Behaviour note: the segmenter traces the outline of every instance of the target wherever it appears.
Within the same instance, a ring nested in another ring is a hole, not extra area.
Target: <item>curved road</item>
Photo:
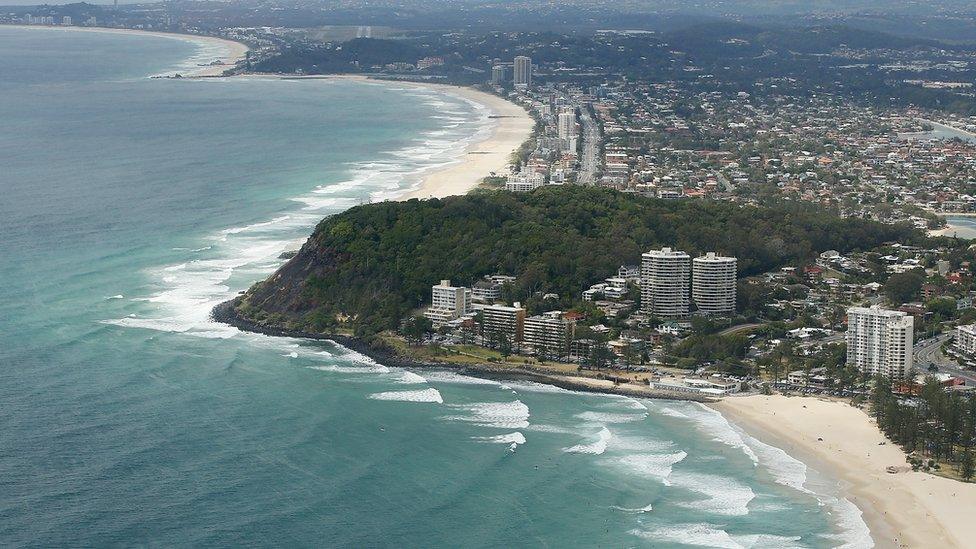
[[[942,345],[951,338],[951,334],[947,333],[917,343],[914,348],[914,367],[920,373],[927,373],[929,366],[934,365],[942,372],[965,380],[967,385],[976,385],[976,372],[961,367],[955,360],[945,356],[942,350]]]

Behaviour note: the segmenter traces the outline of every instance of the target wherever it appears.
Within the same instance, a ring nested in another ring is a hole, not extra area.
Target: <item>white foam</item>
[[[308,369],[346,374],[369,374],[384,373],[368,366],[354,366],[332,365],[322,365],[320,366],[309,366]]]
[[[590,443],[577,445],[563,449],[564,452],[573,453],[599,455],[603,454],[606,450],[610,440],[613,436],[610,430],[605,427],[597,434],[596,440]]]
[[[789,455],[781,449],[764,443],[750,436],[739,430],[740,434],[745,442],[756,454],[762,467],[769,472],[777,483],[793,488],[798,491],[809,494],[814,494],[804,486],[807,480],[807,466],[803,463]]]
[[[424,373],[428,381],[433,382],[467,385],[485,385],[502,387],[502,384],[493,380],[463,375],[451,371],[435,370]]]
[[[555,386],[531,381],[508,381],[506,383],[509,388],[519,391],[546,394],[579,394],[579,392],[570,390]]]
[[[638,400],[630,397],[615,397],[603,406],[608,408],[623,407],[631,410],[646,411],[648,410],[646,405]]]
[[[565,427],[551,425],[539,424],[532,424],[524,428],[530,431],[547,433],[568,434],[577,434],[578,430]]]
[[[404,384],[422,384],[427,383],[427,379],[415,373],[405,370],[400,372],[400,376],[397,382]]]
[[[609,413],[591,411],[587,411],[576,415],[575,417],[591,423],[605,424],[626,423],[641,421],[647,417],[647,413],[635,414]]]
[[[612,450],[630,453],[661,453],[670,450],[674,447],[674,443],[670,441],[651,438],[644,436],[621,436],[616,434],[610,442],[609,446]]]
[[[526,443],[526,437],[520,432],[513,432],[511,433],[492,436],[472,437],[473,440],[476,440],[481,442],[492,443],[521,445]]]
[[[433,388],[413,391],[392,391],[369,394],[369,398],[375,400],[432,403],[443,403],[442,397],[438,390]]]
[[[670,484],[669,478],[672,474],[673,466],[683,460],[687,457],[687,452],[680,451],[675,453],[661,454],[630,454],[616,459],[615,463],[624,467],[630,472],[646,477],[661,481],[666,485]]]
[[[838,549],[870,549],[875,545],[868,527],[863,519],[862,512],[851,502],[845,498],[834,498],[826,497],[821,500],[827,505],[838,529],[838,533],[829,537],[839,541]]]
[[[796,543],[802,538],[798,536],[781,536],[769,534],[745,534],[743,535],[732,535],[732,539],[742,547],[748,549],[800,549],[806,547],[802,544]]]
[[[616,506],[611,506],[612,509],[627,513],[636,514],[650,513],[653,509],[652,505],[648,504],[647,506],[640,508],[627,508]]]
[[[523,429],[529,426],[530,409],[519,400],[508,402],[483,402],[479,403],[450,405],[453,409],[463,413],[462,415],[449,416],[444,419],[466,422],[481,426],[509,429]]]
[[[688,415],[682,412],[666,406],[664,406],[656,409],[655,411],[661,415],[677,418],[687,419]]]
[[[863,518],[861,510],[845,498],[815,492],[806,487],[809,470],[807,466],[781,449],[767,444],[742,432],[739,428],[735,427],[758,457],[760,465],[771,474],[776,482],[794,489],[801,493],[813,495],[820,504],[828,509],[838,532],[828,537],[840,542],[838,546],[849,549],[858,549],[874,547],[874,543],[869,529]],[[773,510],[773,505],[763,505],[763,510]]]
[[[670,482],[674,486],[690,490],[706,497],[690,502],[680,502],[678,506],[726,516],[742,516],[749,513],[748,505],[755,497],[753,490],[748,486],[730,477],[686,471],[676,471],[670,477]]]
[[[717,526],[703,523],[695,524],[677,524],[659,527],[651,530],[631,530],[631,534],[653,542],[666,542],[687,545],[725,549],[745,549],[734,540],[728,533]]]
[[[727,419],[718,412],[700,403],[694,403],[698,406],[689,409],[685,415],[692,419],[695,426],[700,432],[710,436],[713,440],[740,450],[750,458],[754,465],[758,465],[759,460],[755,453],[745,442],[742,435],[729,423]]]
[[[170,264],[158,266],[145,272],[154,287],[148,296],[139,296],[132,300],[141,307],[136,310],[127,310],[122,318],[104,320],[106,324],[179,333],[206,338],[241,337],[242,331],[210,320],[210,313],[215,306],[234,297],[252,281],[264,278],[285,262],[280,257],[283,252],[295,249],[296,239],[307,234],[323,217],[361,201],[393,196],[416,185],[427,170],[462,159],[462,151],[470,142],[488,135],[494,126],[485,107],[460,97],[424,91],[450,107],[465,104],[473,106],[471,113],[462,113],[461,125],[445,133],[444,125],[418,134],[398,150],[381,153],[368,161],[348,164],[347,178],[334,184],[322,185],[294,199],[298,205],[262,220],[220,230],[208,236],[196,247],[189,246],[175,249],[182,257]],[[354,352],[341,358],[372,365],[372,361]],[[294,85],[277,79],[277,85]],[[264,341],[247,335],[247,341]]]

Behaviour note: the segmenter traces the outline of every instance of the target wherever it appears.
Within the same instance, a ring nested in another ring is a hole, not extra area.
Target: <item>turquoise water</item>
[[[416,182],[420,170],[454,160],[463,142],[485,131],[487,112],[459,98],[433,92],[351,82],[244,79],[196,81],[145,78],[178,67],[199,52],[190,43],[156,38],[0,29],[0,418],[0,545],[9,546],[206,545],[446,546],[863,547],[871,543],[854,506],[829,495],[834,487],[785,454],[745,435],[716,413],[697,405],[575,393],[525,382],[496,382],[432,371],[410,372],[386,367],[335,345],[245,334],[207,320],[209,309],[274,270],[280,253],[296,247],[321,217],[366,200],[381,200]]]

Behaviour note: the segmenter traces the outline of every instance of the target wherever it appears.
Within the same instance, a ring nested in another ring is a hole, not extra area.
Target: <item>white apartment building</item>
[[[642,254],[641,277],[641,311],[665,318],[686,316],[689,311],[689,286],[691,259],[688,254],[667,247]]]
[[[505,338],[515,349],[522,340],[525,318],[525,309],[521,307],[520,303],[516,302],[513,306],[497,305],[490,305],[482,308],[482,333],[485,346],[492,346],[501,338]]]
[[[430,319],[436,328],[468,313],[472,309],[471,304],[472,294],[469,288],[452,286],[450,280],[441,280],[440,284],[432,286],[432,305],[425,312],[424,316]]]
[[[491,83],[496,85],[500,85],[504,82],[505,78],[506,71],[504,65],[496,65],[492,67],[491,76]]]
[[[576,126],[576,115],[574,111],[570,110],[566,110],[559,113],[557,126],[558,130],[558,136],[560,139],[567,140],[577,135]]]
[[[514,77],[513,81],[516,88],[529,88],[532,84],[532,73],[533,71],[531,58],[526,56],[518,56],[514,58]]]
[[[964,325],[956,328],[954,347],[959,352],[971,355],[976,354],[976,325]]]
[[[903,379],[909,376],[913,366],[914,318],[906,313],[874,307],[854,307],[848,309],[847,352],[847,362],[861,371],[872,375],[880,374],[891,379]]]
[[[528,192],[540,187],[544,186],[545,182],[544,176],[540,173],[532,171],[524,170],[516,174],[512,174],[507,177],[506,186],[506,190],[513,192]]]
[[[561,311],[554,311],[526,318],[524,322],[523,333],[523,352],[540,356],[544,355],[552,359],[562,359],[569,355],[569,347],[572,337],[574,326],[573,322],[564,318]]]
[[[708,315],[728,315],[735,313],[736,300],[737,258],[719,256],[713,252],[709,252],[703,256],[694,259],[692,265],[692,299],[700,313]]]

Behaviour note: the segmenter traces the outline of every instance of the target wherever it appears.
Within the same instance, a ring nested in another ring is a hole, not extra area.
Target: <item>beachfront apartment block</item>
[[[689,286],[691,259],[687,253],[665,247],[660,250],[654,250],[642,254],[641,275],[641,310],[646,313],[665,318],[670,318],[687,316],[689,311]]]
[[[533,68],[531,58],[526,56],[518,56],[514,58],[514,69],[513,80],[514,86],[518,89],[525,89],[532,86],[532,76]]]
[[[524,319],[523,336],[523,352],[541,357],[561,360],[568,356],[575,326],[574,322],[566,318],[561,311],[554,311],[530,317]]]
[[[545,185],[545,179],[543,174],[534,171],[524,170],[516,174],[512,174],[507,177],[506,184],[506,190],[513,192],[528,192]]]
[[[971,356],[976,355],[976,325],[964,325],[956,327],[955,336],[954,349],[958,352]]]
[[[490,305],[482,308],[482,333],[484,344],[493,348],[503,341],[507,342],[514,350],[523,339],[526,310],[517,301],[513,306],[499,305]]]
[[[452,286],[450,280],[441,280],[439,284],[432,286],[432,298],[431,307],[425,311],[424,316],[431,320],[434,327],[439,327],[468,313],[471,309],[472,294],[469,288]]]
[[[874,306],[869,308],[865,307],[855,307],[848,309],[847,352],[847,362],[862,372],[873,375],[879,374],[892,379],[903,379],[909,376],[913,365],[914,318],[904,312],[884,309]]]
[[[499,64],[492,66],[491,75],[491,83],[498,86],[502,85],[505,80],[506,70],[506,66]]]
[[[735,312],[736,302],[737,258],[731,257],[718,256],[715,252],[709,252],[704,255],[693,260],[692,267],[692,299],[699,313],[707,315],[729,315]]]

